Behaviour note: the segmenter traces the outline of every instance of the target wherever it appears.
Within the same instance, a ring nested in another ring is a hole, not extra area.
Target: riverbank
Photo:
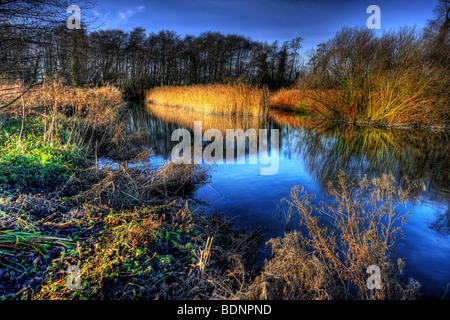
[[[299,213],[310,232],[309,236],[293,232],[267,242],[272,248],[272,258],[260,268],[253,265],[263,236],[261,231],[235,230],[232,223],[219,214],[203,215],[192,196],[194,190],[209,181],[209,168],[191,165],[157,164],[139,144],[141,132],[129,133],[125,126],[127,110],[126,104],[114,88],[82,89],[53,84],[45,91],[53,98],[37,104],[39,92],[34,92],[35,98],[9,107],[1,115],[1,132],[2,170],[0,215],[0,290],[2,299],[335,299],[413,299],[417,297],[418,285],[414,282],[403,284],[398,278],[403,262],[391,263],[390,246],[396,232],[388,233],[389,241],[377,241],[378,224],[371,225],[372,221],[382,222],[386,218],[397,219],[391,202],[384,206],[384,198],[376,198],[381,204],[376,216],[352,208],[361,208],[373,198],[355,198],[349,207],[348,190],[357,186],[342,176],[330,191],[336,195],[336,203],[328,207],[328,214],[336,213],[333,208],[344,206],[348,209],[348,220],[337,217],[333,225],[347,233],[348,237],[340,239],[320,228],[315,217],[308,214],[316,210],[295,186],[289,203],[294,213]],[[405,190],[396,189],[391,178],[387,176],[373,181],[362,180],[359,185],[374,197],[381,191],[391,199]],[[384,288],[373,296],[368,295],[365,267],[373,264],[382,265]],[[75,89],[79,96],[91,97],[73,106],[79,100],[64,100]],[[96,161],[101,157],[112,159],[113,165],[99,168]]]
[[[211,278],[231,290],[235,282],[232,278],[234,262],[250,270],[261,233],[232,230],[230,221],[217,214],[205,216],[195,210],[196,205],[190,196],[195,189],[208,181],[207,169],[194,166],[177,166],[170,163],[159,165],[153,164],[147,153],[139,149],[139,134],[130,134],[125,127],[127,107],[116,88],[82,89],[68,87],[53,83],[47,87],[33,90],[25,99],[3,110],[1,115],[0,244],[0,295],[2,299],[180,299],[209,298],[214,294],[219,295],[216,285],[207,281]],[[100,157],[107,157],[114,162],[111,166],[99,168],[95,165]],[[72,274],[68,270],[77,270],[80,281]],[[67,99],[75,95],[84,100]]]

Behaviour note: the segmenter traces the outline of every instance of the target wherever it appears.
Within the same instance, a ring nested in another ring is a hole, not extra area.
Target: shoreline
[[[140,285],[141,289],[125,295],[126,299],[181,299],[212,298],[215,286],[207,281],[234,283],[224,272],[237,273],[228,257],[233,256],[249,268],[259,245],[260,233],[232,229],[232,223],[220,214],[204,215],[196,209],[195,201],[188,194],[207,181],[207,173],[192,166],[177,166],[167,163],[159,166],[147,165],[141,165],[131,168],[128,164],[146,157],[146,153],[137,154],[134,158],[125,160],[112,157],[115,169],[110,167],[99,169],[93,167],[97,155],[95,149],[85,155],[85,163],[69,172],[62,181],[42,188],[25,184],[18,190],[14,185],[2,184],[0,198],[0,299],[116,299],[124,296],[122,278]],[[10,130],[11,120],[17,131],[21,121],[24,125],[23,143],[28,143],[28,130],[43,134],[41,126],[36,127],[35,115],[28,115],[24,123],[17,114],[2,114],[2,130]],[[66,271],[69,266],[77,266],[81,274],[80,290],[68,290],[70,276]],[[206,261],[202,254],[206,242],[210,240],[210,258]],[[246,243],[246,251],[240,252],[241,241]],[[204,288],[193,292],[187,288],[196,286]],[[124,115],[123,106],[128,105],[123,101],[119,114]],[[125,139],[132,140],[133,136],[126,134]],[[111,255],[111,250],[120,256]]]
[[[310,114],[300,114],[294,109],[290,109],[283,107],[271,106],[269,109],[285,112],[290,115],[302,117],[309,118],[314,121],[317,121],[321,123],[342,124],[352,126],[368,127],[368,128],[372,127],[385,128],[412,129],[412,130],[416,129],[420,130],[420,129],[436,131],[450,131],[450,124],[411,124],[393,123],[389,124],[380,122],[373,122],[364,120],[358,121],[354,121],[343,119],[336,119],[328,118],[317,116]]]
[[[198,172],[196,166],[176,166],[170,163],[162,166],[152,166],[150,157],[148,165],[129,167],[128,163],[145,159],[149,153],[137,153],[132,158],[123,151],[134,152],[132,146],[140,139],[124,131],[124,107],[126,103],[122,100],[121,107],[104,120],[104,127],[93,127],[92,137],[101,137],[100,146],[107,148],[100,154],[111,152],[120,158],[113,158],[117,169],[91,167],[99,149],[96,140],[89,139],[84,156],[85,166],[69,168],[65,180],[46,189],[2,190],[0,206],[0,261],[3,267],[0,271],[2,299],[233,299],[254,299],[272,295],[288,299],[279,289],[293,281],[300,281],[297,274],[286,273],[283,279],[265,279],[271,268],[289,271],[300,267],[298,257],[310,258],[294,246],[295,234],[289,233],[283,238],[271,239],[273,257],[264,266],[256,268],[253,263],[261,243],[261,230],[233,230],[232,223],[219,213],[205,215],[198,211],[189,192],[206,182],[207,172]],[[6,124],[12,125],[7,137],[19,136],[19,141],[11,140],[8,149],[15,150],[20,143],[38,144],[51,127],[30,121],[37,115],[27,115],[26,120],[18,112],[9,119],[7,115],[2,115],[2,130]],[[60,113],[56,122],[62,125],[82,121],[88,130],[93,119]],[[78,266],[81,279],[80,290],[70,290],[67,285],[71,278],[67,271],[70,266]],[[54,140],[55,147],[68,146],[66,128],[55,131],[59,138]],[[306,295],[328,299],[328,295],[322,296],[323,289],[313,287],[313,291]],[[295,284],[290,294],[296,297],[306,289]],[[415,290],[406,288],[403,293],[412,298]],[[290,261],[284,261],[286,252],[293,255]],[[45,173],[46,166],[37,168],[37,173]],[[119,126],[120,130],[110,131],[110,126]],[[273,287],[267,292],[266,283],[272,283]],[[135,288],[130,291],[126,290],[131,282]],[[111,143],[121,137],[119,146]],[[304,272],[322,272],[325,270],[308,270]],[[357,298],[346,292],[344,297]],[[95,109],[93,115],[103,109]]]

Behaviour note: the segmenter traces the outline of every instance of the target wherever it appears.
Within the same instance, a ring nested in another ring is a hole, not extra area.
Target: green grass
[[[54,140],[50,143],[44,141],[45,132],[44,119],[34,116],[29,116],[24,121],[19,117],[14,117],[6,119],[2,124],[0,128],[0,189],[14,189],[18,191],[26,189],[31,191],[39,187],[40,188],[52,187],[64,181],[77,170],[77,165],[81,159],[79,153],[72,144],[64,144],[64,140]],[[67,136],[67,132],[62,128],[58,128],[61,136]]]

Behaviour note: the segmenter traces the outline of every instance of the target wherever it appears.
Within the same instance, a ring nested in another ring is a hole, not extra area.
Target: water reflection
[[[144,128],[149,132],[146,137],[149,145],[151,145],[156,154],[160,155],[168,159],[173,148],[179,141],[171,141],[171,137],[174,130],[178,128],[183,128],[188,129],[191,133],[192,145],[194,142],[194,121],[201,121],[202,134],[209,129],[216,129],[220,131],[224,137],[223,142],[223,154],[225,160],[227,144],[225,138],[227,129],[242,129],[245,133],[248,129],[252,129],[256,131],[256,145],[260,144],[258,130],[268,128],[268,121],[267,117],[204,114],[193,110],[183,108],[163,106],[151,104],[141,104],[134,107],[131,113],[130,126],[132,130],[136,130]],[[247,156],[255,155],[258,150],[253,150],[249,145],[249,140],[246,138],[244,149]],[[266,148],[270,149],[271,133],[269,129],[267,137],[267,141],[262,142]],[[237,142],[230,145],[234,150],[234,154],[237,155]],[[210,143],[207,141],[203,141],[203,149]]]
[[[132,110],[129,129],[138,130],[143,128],[147,130],[146,145],[151,146],[156,154],[165,159],[169,159],[172,148],[179,142],[171,142],[172,131],[181,127],[193,131],[194,121],[202,120],[202,131],[213,128],[223,132],[227,129],[279,129],[280,162],[278,174],[271,176],[260,176],[258,165],[229,165],[223,164],[215,166],[210,184],[198,190],[197,196],[208,204],[210,211],[220,211],[230,217],[239,217],[234,220],[238,227],[250,227],[263,226],[268,232],[268,237],[279,236],[284,232],[283,226],[277,219],[276,211],[281,199],[288,196],[293,185],[302,184],[308,192],[317,194],[317,201],[326,199],[326,182],[335,179],[341,169],[353,176],[366,174],[369,178],[378,177],[382,173],[392,172],[398,182],[403,177],[423,180],[427,190],[417,189],[421,204],[410,203],[406,209],[413,213],[406,226],[404,243],[398,248],[400,258],[406,257],[413,276],[423,284],[424,291],[431,296],[440,298],[444,293],[446,284],[450,282],[450,207],[449,203],[450,157],[449,132],[392,128],[387,129],[319,123],[303,117],[297,117],[282,111],[271,110],[267,118],[259,117],[236,117],[204,114],[179,108],[171,108],[148,105],[137,105]]]
[[[399,181],[403,176],[412,179],[421,179],[425,182],[427,198],[434,200],[449,199],[450,166],[450,152],[449,133],[445,131],[415,130],[398,128],[384,128],[353,126],[316,122],[303,117],[296,117],[285,112],[271,110],[268,118],[262,117],[207,115],[186,109],[145,104],[136,106],[132,110],[130,125],[132,129],[144,128],[148,131],[147,140],[157,154],[168,160],[172,149],[178,142],[171,142],[171,134],[176,129],[182,127],[193,131],[194,121],[202,121],[203,132],[210,128],[219,129],[225,135],[225,129],[280,129],[280,155],[289,159],[301,159],[304,163],[306,171],[318,181],[324,189],[327,181],[335,178],[341,169],[352,175],[366,175],[370,178],[385,173],[392,172]]]
[[[356,126],[323,124],[321,128],[300,128],[284,127],[280,135],[283,140],[284,152],[286,157],[299,157],[303,159],[309,172],[324,186],[325,182],[336,177],[338,171],[342,170],[352,175],[366,175],[370,177],[378,176],[382,173],[392,172],[399,181],[403,176],[413,180],[421,179],[425,182],[427,196],[436,199],[448,198],[450,175],[448,163],[450,163],[448,134],[444,132],[436,132],[400,129],[392,129],[371,128]]]

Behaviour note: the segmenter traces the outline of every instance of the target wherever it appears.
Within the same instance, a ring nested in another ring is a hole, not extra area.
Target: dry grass
[[[155,88],[148,91],[146,97],[146,101],[157,104],[172,106],[179,106],[194,109],[198,111],[206,113],[223,114],[253,115],[257,116],[266,114],[268,106],[268,94],[267,89],[263,89],[244,84],[236,84],[232,85],[224,84],[211,84],[209,85],[179,86],[164,86]]]
[[[99,170],[95,169],[90,169],[76,176],[72,176],[62,189],[69,194],[78,193],[74,199],[78,202],[87,202],[119,209],[124,208],[130,208],[138,205],[159,203],[161,199],[166,199],[176,196],[186,196],[198,186],[206,183],[208,178],[207,169],[196,165],[176,165],[169,162],[157,166],[147,163],[134,165],[125,163],[121,163],[113,164],[118,168],[106,167]],[[83,191],[82,186],[87,182],[91,185],[89,189]]]
[[[290,110],[294,111],[295,110],[301,110],[301,104],[304,97],[302,93],[299,89],[289,89],[283,88],[279,90],[270,94],[269,103],[271,107],[273,107]]]
[[[57,78],[45,81],[41,84],[33,87],[14,103],[2,111],[12,115],[16,114],[24,118],[30,116],[37,116],[44,119],[44,142],[50,145],[60,144],[68,148],[75,148],[86,157],[96,153],[97,157],[106,156],[122,159],[130,151],[128,143],[131,137],[125,134],[125,124],[123,120],[127,113],[126,106],[121,93],[117,88],[109,85],[102,87],[82,88],[65,85],[61,79]],[[19,84],[5,84],[0,88],[4,93],[0,98],[0,103],[6,103],[13,100],[21,92],[26,91],[26,86]],[[64,132],[60,132],[62,127]]]
[[[261,274],[245,291],[240,293],[240,297],[256,299],[413,299],[418,297],[418,283],[412,279],[407,285],[398,280],[405,263],[401,259],[392,262],[391,254],[405,218],[405,214],[397,212],[397,206],[404,203],[413,189],[421,185],[420,182],[407,182],[405,189],[396,185],[392,175],[387,175],[371,180],[363,179],[356,181],[343,174],[333,183],[329,183],[329,194],[335,198],[334,204],[321,203],[317,206],[312,204],[313,196],[307,194],[300,185],[292,188],[291,199],[285,201],[289,206],[288,219],[293,212],[299,214],[301,230],[288,233],[282,238],[271,239],[268,243],[272,246],[272,258],[265,265]],[[367,279],[371,276],[365,272],[370,265],[378,265],[381,269],[381,289],[368,290]]]
[[[172,198],[160,205],[136,207],[132,209],[118,211],[91,204],[84,204],[74,222],[94,220],[85,235],[91,237],[81,242],[79,247],[53,260],[52,271],[46,274],[45,281],[38,291],[27,293],[31,299],[180,299],[223,299],[229,290],[238,288],[238,281],[232,276],[238,272],[234,269],[239,265],[239,269],[244,268],[247,273],[261,238],[259,232],[247,233],[242,230],[232,230],[230,221],[217,214],[205,215],[195,213],[187,202],[179,198]],[[78,264],[82,283],[82,290],[69,291],[66,284],[69,274],[62,272],[70,264]]]
[[[45,80],[42,84],[34,86],[21,98],[14,103],[12,107],[19,105],[20,106],[24,105],[32,111],[40,111],[44,108],[52,109],[56,106],[61,111],[87,116],[94,116],[94,121],[107,121],[110,114],[107,110],[112,110],[118,105],[123,103],[121,92],[115,87],[108,85],[103,87],[85,88],[74,87],[65,85],[60,78]],[[0,88],[2,95],[0,95],[0,102],[6,103],[12,100],[22,92],[26,92],[27,86],[19,83],[14,84],[3,84]]]
[[[369,75],[366,80],[356,79],[346,79],[332,89],[319,87],[313,88],[305,83],[299,82],[294,88],[288,89],[284,88],[272,93],[269,100],[270,107],[314,115],[319,118],[335,120],[342,120],[353,123],[362,123],[392,125],[448,125],[450,116],[447,105],[450,94],[447,86],[442,84],[448,83],[448,74],[435,70],[421,71],[411,68],[397,72]]]
[[[450,119],[447,105],[450,94],[447,88],[438,85],[447,81],[443,79],[439,79],[435,72],[425,76],[415,69],[409,69],[398,73],[386,74],[373,74],[365,81],[361,83],[354,79],[348,79],[341,83],[339,88],[330,90],[300,88],[303,97],[302,104],[305,109],[323,118],[348,121],[354,123],[370,123],[390,125],[396,124],[411,125],[446,125]],[[443,73],[443,77],[448,77]]]

